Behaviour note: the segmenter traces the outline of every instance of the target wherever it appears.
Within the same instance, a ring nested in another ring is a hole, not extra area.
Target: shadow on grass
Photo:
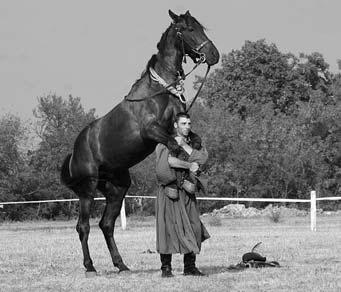
[[[212,275],[217,274],[228,272],[237,272],[229,270],[227,266],[201,266],[200,265],[199,270],[208,275]],[[135,270],[131,271],[132,274],[143,273],[150,273],[161,272],[161,270],[159,269],[144,269],[146,270],[141,269],[139,270]],[[173,271],[178,271],[178,269],[176,269]],[[180,270],[181,272],[182,274],[182,270]]]
[[[229,270],[227,266],[200,266],[199,269],[204,273],[208,275],[221,274],[219,273],[231,272],[231,270]],[[234,270],[233,272],[235,272]]]
[[[98,276],[104,276],[109,277],[114,276],[131,275],[141,274],[152,273],[160,272],[160,269],[154,268],[156,269],[143,269],[133,270],[121,272],[112,270],[113,271],[107,271],[105,270],[98,273]]]
[[[120,273],[117,271],[104,271],[99,273],[99,276],[111,277],[115,276],[128,275],[134,275],[139,274],[143,275],[144,274],[161,273],[160,269],[158,268],[154,268],[156,269],[143,269],[131,270],[127,272],[124,272]],[[201,271],[207,275],[211,275],[229,272],[230,273],[242,272],[240,271],[242,270],[229,270],[227,266],[202,266],[198,268],[201,270],[199,271]],[[179,270],[175,269],[174,271],[176,272]]]

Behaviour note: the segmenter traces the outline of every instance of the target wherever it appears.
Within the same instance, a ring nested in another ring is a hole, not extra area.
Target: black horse
[[[114,264],[120,271],[129,270],[123,261],[119,253],[113,236],[115,221],[119,214],[124,197],[131,183],[129,172],[129,168],[140,162],[153,152],[158,143],[163,143],[175,152],[178,146],[171,134],[173,123],[173,118],[177,113],[185,110],[185,104],[181,101],[183,97],[180,90],[176,90],[178,77],[184,77],[182,66],[183,58],[187,55],[195,62],[206,62],[208,66],[216,64],[219,60],[219,54],[216,48],[206,35],[203,27],[188,11],[184,14],[178,16],[169,10],[169,14],[173,21],[163,34],[157,46],[158,50],[157,54],[153,55],[140,79],[135,82],[126,98],[107,114],[93,122],[83,129],[76,139],[72,153],[67,156],[62,166],[61,177],[62,182],[79,196],[80,202],[80,209],[78,222],[76,227],[82,247],[86,271],[90,273],[96,273],[88,248],[88,237],[90,229],[89,220],[90,212],[96,189],[102,192],[106,199],[106,206],[99,225],[103,233]]]

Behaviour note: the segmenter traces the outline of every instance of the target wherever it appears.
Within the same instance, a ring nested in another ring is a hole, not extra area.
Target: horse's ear
[[[189,11],[188,9],[185,14],[187,16],[191,16],[190,12]]]
[[[168,13],[169,11],[169,15],[173,20],[175,22],[177,22],[179,18],[179,16],[174,13],[169,9]]]

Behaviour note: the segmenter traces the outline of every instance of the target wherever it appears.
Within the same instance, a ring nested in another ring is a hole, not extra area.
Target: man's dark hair
[[[179,119],[182,117],[189,119],[190,119],[190,115],[187,113],[183,112],[178,112],[180,113],[176,114],[174,123],[175,122],[178,123]]]

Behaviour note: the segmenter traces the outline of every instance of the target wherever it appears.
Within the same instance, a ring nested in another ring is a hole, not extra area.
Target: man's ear
[[[174,128],[177,129],[178,127],[177,123],[175,121],[174,123]]]
[[[174,13],[169,9],[168,13],[169,11],[169,16],[170,16],[176,24],[177,20],[178,22],[179,16]]]

